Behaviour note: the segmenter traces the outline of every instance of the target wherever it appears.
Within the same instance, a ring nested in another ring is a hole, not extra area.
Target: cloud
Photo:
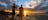
[[[6,3],[4,2],[0,2],[0,4]]]
[[[22,7],[26,8],[33,8],[33,9],[40,4],[42,0],[33,0],[29,2],[27,2],[26,1],[25,6]]]
[[[1,1],[0,4],[2,3]]]
[[[36,8],[34,7],[38,5],[39,4],[35,1],[30,1],[32,2],[26,2],[26,3],[24,7],[25,8]]]
[[[8,4],[7,4],[4,2],[0,2],[0,5],[3,7],[7,8]]]

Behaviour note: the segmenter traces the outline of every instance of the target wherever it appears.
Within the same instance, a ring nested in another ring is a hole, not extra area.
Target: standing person
[[[14,20],[15,12],[15,3],[13,3],[12,10],[12,20]]]
[[[18,20],[22,20],[23,18],[23,8],[21,4],[21,7],[19,9],[19,17],[20,19]]]

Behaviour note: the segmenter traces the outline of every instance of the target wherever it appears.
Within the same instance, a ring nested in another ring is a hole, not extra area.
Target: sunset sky
[[[24,8],[34,8],[39,5],[39,4],[43,2],[43,6],[44,4],[47,5],[46,3],[48,3],[43,1],[45,0],[0,0],[0,4],[6,6],[7,6],[9,5],[7,4],[12,5],[13,1],[14,2],[18,5],[20,6],[22,4]]]

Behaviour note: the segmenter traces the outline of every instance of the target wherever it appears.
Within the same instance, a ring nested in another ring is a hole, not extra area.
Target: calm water
[[[46,15],[34,16],[30,15],[32,16],[26,16],[24,17],[23,15],[22,20],[48,20],[48,16]],[[0,20],[6,20],[4,19],[8,20],[12,20],[12,15],[9,15],[8,17],[5,15],[1,15],[0,18]],[[14,20],[19,20],[19,16],[14,16]]]

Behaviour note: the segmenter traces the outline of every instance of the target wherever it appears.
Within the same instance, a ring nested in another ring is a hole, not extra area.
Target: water
[[[44,15],[36,16],[31,16],[33,15],[29,16],[23,16],[23,19],[21,20],[48,20],[48,16]],[[1,15],[0,18],[0,20],[11,20],[12,19],[12,15],[9,15],[8,17],[5,15]],[[14,20],[19,20],[19,16],[14,16]]]

